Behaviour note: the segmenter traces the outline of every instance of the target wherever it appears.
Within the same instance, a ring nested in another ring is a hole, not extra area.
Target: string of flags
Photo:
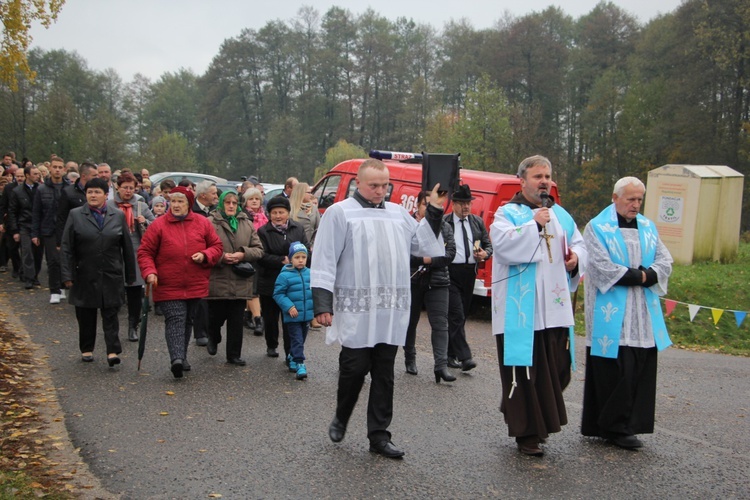
[[[717,325],[724,312],[727,311],[734,313],[736,324],[739,329],[748,313],[747,311],[742,311],[709,307],[693,304],[678,301],[669,299],[663,299],[665,303],[665,311],[667,316],[669,316],[678,304],[687,305],[691,323],[699,311],[703,308],[710,309],[715,326]]]

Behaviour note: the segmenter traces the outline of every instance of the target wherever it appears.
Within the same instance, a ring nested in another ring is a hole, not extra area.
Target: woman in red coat
[[[155,221],[144,234],[138,253],[138,264],[146,283],[152,285],[154,302],[160,303],[165,319],[165,334],[171,362],[171,370],[175,378],[182,378],[183,372],[190,369],[186,356],[191,332],[187,318],[192,314],[200,299],[208,296],[209,282],[212,267],[219,261],[223,253],[222,243],[212,225],[205,217],[194,215],[191,211],[194,201],[194,194],[186,188],[180,186],[171,190],[169,212]]]

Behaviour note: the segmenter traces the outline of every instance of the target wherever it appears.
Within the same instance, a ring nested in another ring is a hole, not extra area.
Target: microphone
[[[540,193],[540,197],[542,201],[542,207],[548,208],[552,206],[553,201],[551,197],[548,193],[544,192]]]

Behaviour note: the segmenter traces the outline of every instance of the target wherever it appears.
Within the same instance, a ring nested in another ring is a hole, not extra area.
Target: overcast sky
[[[517,18],[531,12],[540,12],[550,5],[559,5],[566,14],[577,18],[591,11],[599,0],[569,0],[565,2],[545,0],[384,0],[370,3],[352,0],[291,2],[287,1],[208,0],[67,0],[56,23],[46,30],[39,25],[32,27],[33,47],[74,51],[87,61],[89,68],[99,71],[112,67],[126,82],[139,72],[156,81],[164,72],[173,72],[181,68],[189,68],[199,75],[204,73],[225,39],[235,37],[245,28],[258,29],[271,20],[289,21],[294,18],[302,5],[314,6],[322,15],[333,5],[345,8],[357,15],[365,11],[368,5],[377,13],[391,20],[401,17],[411,18],[419,23],[430,24],[439,30],[449,21],[465,18],[477,29],[490,28],[506,11]],[[658,15],[673,12],[682,0],[614,0],[615,4],[632,14],[644,23]]]

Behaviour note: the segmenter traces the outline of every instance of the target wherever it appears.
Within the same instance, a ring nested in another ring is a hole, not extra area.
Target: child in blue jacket
[[[294,242],[290,245],[289,256],[290,264],[285,265],[276,279],[273,297],[283,314],[283,321],[287,326],[290,339],[290,351],[286,361],[291,372],[296,372],[296,378],[301,381],[307,377],[307,370],[305,365],[304,346],[309,327],[309,323],[313,317],[313,306],[312,293],[310,285],[310,270],[306,267],[308,251],[304,244],[300,242]]]

